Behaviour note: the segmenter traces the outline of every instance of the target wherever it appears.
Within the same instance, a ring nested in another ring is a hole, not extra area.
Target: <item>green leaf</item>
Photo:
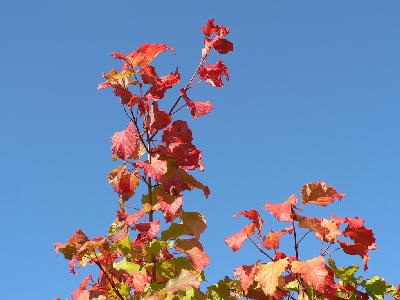
[[[159,254],[160,251],[164,248],[168,247],[169,244],[165,241],[161,240],[152,240],[148,246],[146,246],[146,253],[148,254],[155,255],[155,256]]]
[[[182,236],[180,235],[185,235],[189,233],[188,231],[183,224],[172,223],[168,229],[163,231],[161,234],[161,238],[166,241],[166,240],[173,239],[177,239],[175,238]]]
[[[384,278],[378,276],[374,276],[371,278],[363,281],[361,284],[365,289],[367,293],[372,299],[377,300],[382,300],[385,298],[385,294],[388,295],[393,295],[394,292],[395,293],[395,289],[393,285],[388,284]]]
[[[361,277],[355,277],[355,273],[359,270],[359,266],[355,264],[351,266],[337,268],[335,263],[333,259],[331,258],[327,260],[334,273],[335,277],[341,280],[344,284],[345,285],[351,283],[353,283],[353,285],[363,278]]]
[[[118,289],[118,290],[122,296],[124,296],[127,300],[128,298],[130,293],[131,287],[130,289],[129,285],[125,284],[121,284],[119,288]]]
[[[162,276],[170,279],[174,277],[175,275],[175,268],[173,260],[165,260],[161,262],[158,262],[156,265],[156,270],[158,274]]]
[[[130,239],[129,233],[127,233],[124,239],[117,241],[118,248],[122,251],[124,255],[126,255],[131,251],[132,247]]]
[[[231,296],[231,290],[235,289],[235,284],[233,280],[228,277],[226,277],[222,280],[221,280],[217,283],[207,288],[206,297],[207,300],[233,300],[237,298],[235,298]]]
[[[126,258],[125,258],[118,262],[114,262],[113,267],[118,270],[122,270],[128,272],[128,273],[141,270],[140,269],[140,265],[136,264],[132,262],[127,261]]]

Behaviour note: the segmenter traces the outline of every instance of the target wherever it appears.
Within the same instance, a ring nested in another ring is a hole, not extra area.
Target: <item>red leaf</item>
[[[129,215],[126,217],[125,224],[129,226],[133,225],[134,224],[141,218],[145,215],[145,212],[142,208],[141,210],[134,214]]]
[[[150,118],[150,122],[151,134],[152,134],[158,130],[165,128],[170,123],[172,119],[170,115],[166,112],[158,108],[158,103],[154,102],[151,107],[149,112]]]
[[[157,220],[153,222],[141,223],[134,225],[133,230],[137,230],[140,232],[140,236],[139,238],[140,240],[144,239],[146,240],[150,240],[154,239],[156,235],[160,230],[160,221],[158,218]]]
[[[108,182],[112,184],[115,192],[119,194],[124,201],[130,198],[134,193],[139,183],[138,173],[131,172],[127,171],[126,165],[123,165],[111,171],[108,176]]]
[[[200,272],[210,263],[210,259],[208,255],[203,250],[203,248],[200,242],[196,239],[177,239],[176,241],[175,248],[179,251],[186,253],[188,256],[189,260],[196,271]]]
[[[258,236],[261,236],[263,224],[264,222],[257,210],[253,209],[251,210],[241,211],[234,215],[236,217],[242,215],[251,220],[258,230]]]
[[[189,99],[184,89],[181,89],[181,94],[185,100],[191,112],[193,118],[196,118],[207,114],[212,110],[213,106],[211,102],[209,101],[193,101]]]
[[[279,245],[280,237],[288,233],[292,233],[293,232],[293,228],[291,227],[287,227],[289,228],[286,228],[277,232],[275,232],[271,230],[267,236],[265,237],[264,238],[263,243],[264,247],[271,250],[274,249],[278,249],[279,247]]]
[[[192,133],[188,126],[187,122],[180,120],[176,120],[178,121],[175,121],[168,127],[164,130],[162,137],[163,142],[167,145],[171,144],[172,143],[181,143],[185,144],[187,143],[191,143],[193,139],[192,137]]]
[[[89,300],[89,292],[86,290],[89,283],[93,277],[92,275],[87,275],[82,281],[80,284],[79,288],[73,292],[72,297],[73,300]]]
[[[240,248],[245,240],[256,232],[255,231],[256,226],[252,223],[247,225],[239,232],[229,237],[225,238],[225,243],[235,252],[240,249]]]
[[[301,274],[302,279],[307,283],[314,287],[317,290],[322,293],[333,283],[333,279],[331,274],[329,273],[324,261],[324,257],[320,256],[313,259],[305,261],[293,261],[291,264],[291,268],[292,272]]]
[[[112,54],[115,58],[123,60],[129,63],[130,67],[133,68],[137,66],[144,67],[150,64],[151,61],[161,53],[169,49],[173,52],[175,52],[175,50],[171,48],[164,44],[142,44],[139,48],[135,50],[126,56],[122,54],[117,52],[113,52]]]
[[[233,44],[229,41],[224,38],[229,32],[229,28],[225,27],[221,25],[215,25],[213,19],[210,19],[206,25],[202,27],[203,32],[205,35],[204,43],[205,42],[204,48],[202,50],[202,56],[205,57],[210,51],[213,48],[223,55],[233,50]]]
[[[139,271],[135,271],[130,273],[126,280],[126,282],[131,288],[135,289],[136,294],[137,293],[139,293],[143,292],[147,284],[151,282],[151,277]]]
[[[376,240],[373,233],[372,229],[364,227],[364,220],[356,217],[352,218],[339,218],[334,216],[333,218],[339,222],[348,224],[343,233],[344,236],[351,238],[354,242],[354,244],[348,243],[343,241],[339,241],[340,245],[345,253],[352,255],[359,255],[363,259],[364,265],[364,269],[368,270],[369,250],[376,250]]]
[[[125,130],[115,133],[112,138],[112,152],[119,157],[124,160],[131,159],[138,159],[142,153],[140,138],[139,139],[138,133],[134,127],[131,121],[128,126]]]
[[[146,93],[146,97],[149,99],[160,99],[164,97],[165,92],[179,82],[180,78],[180,73],[179,75],[178,69],[173,73],[159,78],[156,73],[154,66],[147,66],[141,70],[142,79],[145,84],[151,84],[152,86]]]
[[[201,67],[198,72],[198,73],[201,78],[209,83],[214,86],[221,87],[223,86],[222,76],[225,76],[226,80],[229,80],[229,77],[228,70],[224,63],[220,60],[215,64],[211,64],[206,66]]]
[[[214,23],[214,19],[209,19],[206,25],[202,26],[201,29],[203,31],[204,35],[209,36],[213,34],[225,34],[225,35],[229,33],[229,28],[225,27],[221,25],[215,25]]]
[[[298,201],[295,195],[293,193],[285,202],[278,204],[272,204],[268,203],[264,205],[265,210],[266,209],[272,214],[280,221],[284,221],[293,222],[292,212],[291,209],[292,206],[296,206]]]
[[[178,217],[180,212],[182,208],[183,196],[172,196],[161,189],[157,189],[157,199],[159,206],[160,210],[164,212],[164,216],[166,221],[171,223],[174,219]]]
[[[246,266],[248,265],[245,265],[238,267],[234,270],[234,274],[235,276],[239,276],[241,284],[241,285],[246,295],[248,291],[248,289],[252,284],[254,281],[255,274],[256,270],[256,265],[252,265]]]
[[[152,158],[151,163],[147,162],[136,162],[134,165],[135,167],[142,168],[147,176],[151,177],[159,181],[161,180],[161,177],[167,173],[167,162],[165,161]]]
[[[326,182],[315,182],[313,183],[308,183],[304,185],[301,191],[302,199],[303,204],[313,203],[317,205],[323,206],[327,206],[328,204],[333,202],[335,198],[341,200],[346,194],[341,194],[337,192],[335,188],[326,184]]]

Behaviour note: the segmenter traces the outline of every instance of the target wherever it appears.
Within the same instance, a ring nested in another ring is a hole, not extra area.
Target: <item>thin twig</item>
[[[305,233],[303,235],[299,240],[297,243],[298,246],[299,244],[308,234],[312,232],[312,230],[310,230]]]
[[[117,295],[121,300],[125,300],[125,299],[118,290],[114,283],[108,275],[107,273],[102,266],[98,261],[97,255],[94,251],[95,257],[96,255],[96,260],[93,260],[96,265],[98,266],[105,276],[106,278],[110,283],[112,288]]]
[[[266,256],[272,261],[274,261],[274,259],[267,253],[257,244],[249,237],[248,238],[257,248],[260,252]]]

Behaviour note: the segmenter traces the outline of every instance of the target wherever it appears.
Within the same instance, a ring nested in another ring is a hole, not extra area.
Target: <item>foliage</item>
[[[119,207],[116,218],[109,228],[105,236],[90,238],[80,229],[65,243],[55,243],[56,251],[62,253],[69,262],[70,271],[76,275],[76,269],[90,265],[98,267],[98,276],[87,275],[72,295],[73,300],[142,299],[148,300],[167,299],[290,299],[368,299],[382,299],[386,294],[397,298],[400,292],[381,277],[375,276],[367,280],[357,274],[359,266],[337,267],[333,257],[334,251],[341,250],[346,254],[361,256],[366,270],[370,251],[375,249],[375,238],[371,229],[364,226],[364,220],[356,217],[333,217],[329,219],[310,217],[303,214],[303,209],[310,204],[325,206],[345,196],[324,182],[306,183],[301,191],[301,206],[296,195],[291,195],[286,202],[276,204],[268,203],[263,207],[279,221],[286,224],[283,229],[263,235],[263,220],[259,212],[254,209],[236,213],[251,221],[242,230],[225,239],[226,244],[234,251],[239,250],[244,242],[250,241],[264,258],[251,265],[238,266],[234,271],[233,277],[227,277],[203,290],[199,284],[205,280],[204,269],[211,262],[200,241],[201,234],[207,229],[205,217],[199,212],[183,210],[184,192],[199,188],[207,198],[211,190],[192,175],[194,170],[204,171],[201,152],[193,143],[192,131],[185,120],[174,120],[175,115],[184,108],[188,108],[193,119],[207,114],[214,108],[210,101],[192,100],[188,93],[200,83],[207,83],[215,87],[223,87],[225,80],[229,80],[228,69],[222,60],[209,64],[205,64],[212,50],[225,55],[233,50],[233,44],[225,37],[230,33],[227,27],[215,24],[211,18],[201,29],[204,35],[204,43],[199,64],[192,77],[179,90],[179,95],[166,111],[160,106],[168,106],[164,98],[167,91],[180,83],[179,69],[160,77],[151,62],[161,53],[175,50],[164,44],[144,44],[127,55],[113,51],[112,56],[121,61],[121,68],[102,74],[106,81],[99,85],[99,89],[112,88],[115,94],[119,98],[129,122],[126,128],[115,133],[112,138],[112,158],[121,162],[120,166],[109,172],[108,180],[119,197]],[[321,251],[316,257],[303,260],[299,256],[301,242],[312,232],[321,243]],[[290,255],[280,251],[280,239],[285,236],[292,237],[294,254]],[[146,190],[133,209],[126,204],[142,184]]]

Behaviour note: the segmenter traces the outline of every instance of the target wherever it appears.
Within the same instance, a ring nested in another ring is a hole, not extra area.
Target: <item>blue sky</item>
[[[341,203],[322,210],[310,209],[311,214],[361,216],[375,231],[378,249],[371,254],[369,275],[380,274],[392,282],[400,282],[398,256],[400,244],[398,236],[400,146],[399,135],[400,22],[398,1],[163,1],[143,2],[121,0],[113,4],[109,1],[0,1],[0,39],[1,89],[0,132],[2,139],[0,154],[2,191],[0,216],[2,231],[0,279],[3,299],[51,299],[56,296],[66,297],[77,287],[80,278],[68,273],[67,261],[54,254],[53,245],[55,241],[64,241],[79,227],[91,235],[103,234],[115,215],[116,197],[106,181],[107,172],[116,164],[111,161],[110,136],[128,124],[112,91],[98,92],[96,87],[101,80],[101,72],[108,70],[117,63],[109,56],[112,51],[128,52],[145,42],[165,42],[177,50],[177,55],[163,54],[154,63],[166,73],[179,65],[185,83],[199,59],[202,37],[199,28],[210,17],[232,28],[230,38],[235,44],[235,52],[223,58],[230,69],[231,80],[223,89],[202,88],[193,93],[194,97],[213,100],[215,107],[211,114],[191,123],[197,146],[203,150],[206,172],[199,177],[212,188],[212,196],[206,201],[199,192],[190,193],[185,204],[188,210],[197,208],[207,216],[209,229],[202,239],[213,261],[206,273],[211,283],[231,272],[235,266],[251,263],[262,257],[249,244],[235,255],[224,245],[223,238],[239,230],[246,220],[232,219],[232,215],[239,210],[261,208],[266,201],[277,202],[284,200],[308,181],[325,180],[347,195]],[[304,258],[316,255],[319,249],[307,244],[302,254]],[[264,212],[267,231],[279,225]],[[362,263],[356,256],[347,260],[339,254],[338,261]]]

